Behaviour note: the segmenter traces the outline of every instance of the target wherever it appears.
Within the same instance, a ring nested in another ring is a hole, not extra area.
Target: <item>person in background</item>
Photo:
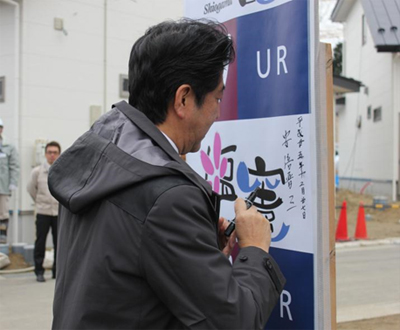
[[[19,157],[16,148],[11,144],[7,140],[3,133],[4,123],[0,117],[0,243],[7,243],[7,232],[9,221],[9,197],[13,191],[17,189],[19,174]]]
[[[45,154],[46,162],[36,167],[32,171],[30,181],[28,182],[27,189],[28,192],[36,204],[36,238],[34,250],[35,273],[38,282],[45,282],[43,262],[44,261],[47,235],[51,227],[54,249],[54,261],[52,271],[52,277],[55,278],[56,274],[56,260],[57,238],[57,232],[58,210],[59,205],[57,201],[50,193],[48,186],[48,175],[50,167],[60,155],[61,151],[60,144],[54,141],[47,143],[45,150]]]

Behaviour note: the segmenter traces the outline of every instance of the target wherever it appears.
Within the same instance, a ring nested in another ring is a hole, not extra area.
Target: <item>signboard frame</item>
[[[310,141],[310,163],[308,169],[315,174],[310,182],[312,202],[307,204],[313,219],[312,238],[312,248],[306,246],[305,250],[312,249],[312,291],[313,301],[312,322],[314,329],[336,329],[336,304],[334,220],[334,215],[333,122],[332,55],[329,45],[319,43],[318,18],[318,3],[313,0],[303,0],[307,3],[308,13],[307,31],[308,35],[308,94],[309,118],[311,125],[308,131]],[[210,18],[215,19],[224,24],[230,24],[235,17],[232,10],[224,10],[230,6],[238,8],[238,4],[247,2],[225,0],[217,3],[204,0],[185,0],[187,16],[193,18]],[[253,7],[247,6],[245,13],[240,15],[241,21],[233,23],[239,25],[233,36],[234,42],[243,27],[250,28],[253,17],[260,17],[263,11],[275,10],[275,13],[289,3],[294,6],[293,0],[257,0]],[[247,121],[258,118],[259,114],[240,113],[240,109],[221,119],[230,121],[236,130],[240,124],[247,129],[252,125]],[[209,146],[207,153],[203,151],[197,155],[188,155],[187,160],[191,166],[207,179],[207,174],[197,166],[201,158],[211,157]],[[279,253],[283,251],[279,242],[273,242],[271,246],[271,254],[279,261]],[[278,59],[286,57],[286,53],[277,47],[278,73],[286,69]],[[310,321],[303,320],[299,323],[293,322],[291,329],[309,327]],[[284,307],[285,299],[282,295],[279,307],[281,317],[285,313]],[[217,131],[210,130],[210,135],[214,135],[214,146],[221,145],[221,141],[217,141]],[[248,71],[248,67],[237,68],[238,81],[244,77],[240,70]],[[234,99],[235,95],[229,94],[229,87],[224,98]],[[295,112],[283,114],[288,118],[299,115]],[[255,108],[260,108],[268,106],[265,102],[260,102]],[[205,138],[205,145],[212,145],[211,138]],[[239,49],[237,61],[241,61],[243,52]],[[240,95],[236,99],[236,109],[240,108],[241,100],[237,101]],[[272,324],[273,328],[279,328],[279,320]],[[260,67],[258,74],[267,74]],[[290,323],[285,323],[281,328],[287,328]],[[269,113],[275,109],[268,108]],[[232,139],[232,135],[228,135],[228,139]],[[220,189],[220,181],[217,188]],[[276,120],[272,118],[267,121]],[[290,313],[289,308],[286,312]],[[287,23],[282,21],[283,25]]]

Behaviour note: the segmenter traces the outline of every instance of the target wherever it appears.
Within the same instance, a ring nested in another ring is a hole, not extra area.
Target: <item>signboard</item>
[[[221,215],[231,220],[234,216],[233,204],[236,197],[245,197],[259,185],[262,191],[254,204],[271,222],[274,228],[270,253],[274,256],[288,281],[281,297],[266,326],[272,329],[314,329],[323,316],[316,298],[321,290],[316,269],[317,260],[316,256],[318,228],[317,223],[317,172],[315,102],[314,18],[316,9],[312,0],[234,0],[216,1],[204,0],[185,0],[185,16],[192,18],[204,18],[215,19],[224,24],[235,44],[236,61],[228,66],[224,73],[225,91],[221,106],[221,116],[207,134],[198,153],[187,155],[187,162],[212,185],[213,189],[222,196]]]

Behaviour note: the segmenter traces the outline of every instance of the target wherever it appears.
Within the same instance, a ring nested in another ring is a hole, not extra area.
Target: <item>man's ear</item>
[[[194,99],[194,94],[193,90],[191,86],[187,84],[183,84],[176,90],[174,102],[174,109],[179,118],[183,118],[185,117],[188,111],[192,107]]]

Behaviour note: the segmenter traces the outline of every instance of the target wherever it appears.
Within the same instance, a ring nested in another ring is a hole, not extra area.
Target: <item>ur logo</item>
[[[240,5],[243,7],[246,5],[256,2],[263,5],[266,4],[272,3],[272,2],[276,0],[239,0]]]

